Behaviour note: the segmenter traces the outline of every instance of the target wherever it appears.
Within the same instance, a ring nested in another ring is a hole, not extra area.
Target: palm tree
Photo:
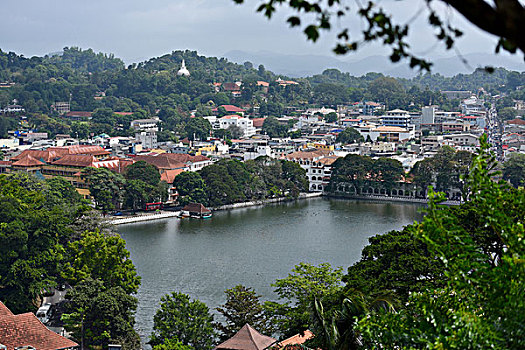
[[[355,330],[355,326],[358,320],[368,314],[378,312],[395,312],[392,299],[389,295],[376,296],[366,296],[362,293],[358,291],[353,291],[350,295],[345,297],[342,302],[340,309],[336,310],[330,318],[325,312],[321,301],[316,298],[313,301],[313,311],[314,325],[321,329],[328,350],[350,350],[359,349],[363,345],[361,335]]]

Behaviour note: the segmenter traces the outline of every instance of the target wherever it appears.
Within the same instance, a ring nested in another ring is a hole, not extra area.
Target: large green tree
[[[192,301],[187,294],[173,292],[162,297],[160,307],[155,313],[153,331],[149,343],[154,347],[170,341],[180,341],[183,345],[190,346],[197,350],[206,350],[211,349],[214,342],[215,334],[213,326],[213,315],[211,315],[207,306],[198,300]]]
[[[82,236],[80,240],[72,242],[68,245],[65,261],[62,271],[63,277],[72,285],[79,283],[87,278],[97,279],[102,280],[106,288],[118,287],[122,288],[127,294],[136,293],[140,284],[140,278],[137,274],[128,250],[125,247],[125,242],[119,235],[105,235],[97,230],[93,232],[86,231]]]
[[[153,186],[157,186],[159,182],[161,177],[159,171],[157,167],[148,163],[144,161],[139,161],[130,165],[126,168],[125,175],[126,180],[138,180],[142,181],[147,184]]]
[[[208,200],[208,196],[206,190],[206,185],[200,174],[196,172],[187,172],[183,172],[175,177],[174,181],[174,185],[177,190],[179,197],[179,203],[184,204],[195,202],[196,203],[200,203],[207,206]]]
[[[301,263],[295,266],[291,273],[286,278],[278,279],[273,285],[274,291],[282,302],[266,302],[264,305],[265,310],[272,318],[272,322],[278,331],[285,336],[291,336],[304,331],[308,328],[311,323],[312,301],[316,299],[328,304],[334,304],[338,298],[342,289],[342,268],[333,269],[327,262],[316,266],[304,263]]]
[[[110,211],[120,208],[123,199],[125,179],[122,175],[115,173],[108,169],[103,167],[101,168],[85,168],[82,172],[89,186],[90,193],[94,200],[96,208],[102,211],[103,214],[107,214]]]
[[[89,276],[66,293],[67,300],[65,312],[62,317],[66,330],[71,333],[72,337],[85,348],[100,347],[106,348],[110,344],[118,343],[122,345],[124,349],[134,350],[140,347],[140,339],[133,327],[135,322],[134,315],[137,305],[137,299],[127,293],[120,286],[108,287],[100,280],[94,280]]]
[[[341,144],[346,144],[360,142],[364,142],[364,138],[363,137],[356,129],[351,127],[347,127],[341,132],[337,135],[336,142],[343,143]]]
[[[0,179],[0,243],[0,299],[15,313],[27,312],[35,310],[44,289],[52,287],[57,279],[63,249],[59,242],[66,241],[70,231],[66,227],[71,221],[63,214],[59,207],[49,207],[43,191],[44,185],[29,176],[22,174],[9,175],[1,174]]]
[[[191,140],[206,140],[208,136],[210,136],[211,125],[208,120],[201,117],[194,117],[189,120],[185,127],[186,136]]]
[[[258,331],[263,334],[271,333],[267,318],[260,302],[260,296],[250,288],[240,285],[238,285],[230,289],[225,290],[226,298],[226,303],[215,309],[224,317],[225,322],[221,323],[216,323],[216,327],[220,333],[220,339],[223,341],[232,337],[246,324],[248,324]]]
[[[361,259],[350,267],[343,279],[346,284],[345,291],[357,290],[367,295],[377,295],[383,293],[392,293],[393,298],[405,303],[411,293],[420,291],[430,287],[436,287],[444,285],[443,266],[442,262],[436,259],[428,250],[424,241],[414,236],[410,225],[400,231],[393,231],[369,238],[369,244],[363,248]]]

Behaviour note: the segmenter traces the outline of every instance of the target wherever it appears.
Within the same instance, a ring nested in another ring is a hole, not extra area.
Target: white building
[[[148,130],[155,129],[155,131],[158,131],[157,123],[160,121],[157,119],[138,119],[140,120],[135,120],[131,121],[130,125],[133,129],[138,130]]]
[[[218,119],[220,129],[227,129],[232,126],[239,127],[243,133],[243,137],[250,137],[256,133],[256,129],[253,125],[253,121],[247,118],[242,117],[238,115],[228,115]]]
[[[479,146],[479,137],[475,135],[471,134],[464,133],[462,134],[458,134],[444,135],[444,140],[446,140],[451,141],[454,145],[459,146],[470,146],[475,148],[475,147]]]
[[[358,130],[365,140],[369,139],[374,142],[378,140],[378,138],[389,142],[400,142],[409,140],[415,138],[415,129],[412,125],[408,128],[404,128],[396,126],[380,126],[376,127],[372,125],[365,125],[358,128]]]
[[[323,191],[330,181],[332,165],[338,157],[332,156],[330,152],[316,149],[317,150],[294,152],[286,155],[286,159],[299,164],[301,168],[305,169],[307,177],[309,181],[309,187],[310,191],[319,192]]]
[[[15,104],[11,105],[7,105],[4,109],[4,113],[17,113],[24,112],[24,108],[20,105]]]
[[[397,109],[386,112],[386,115],[382,116],[381,119],[382,124],[386,126],[396,126],[406,128],[408,129],[411,121],[411,117],[408,111],[403,110],[399,109]]]

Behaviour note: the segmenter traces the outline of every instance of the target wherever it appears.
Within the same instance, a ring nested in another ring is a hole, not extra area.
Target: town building
[[[408,129],[411,121],[411,117],[408,111],[397,109],[393,110],[387,111],[385,115],[381,117],[381,121],[383,125],[388,126],[395,126],[404,128]]]
[[[309,190],[316,192],[323,191],[324,189],[329,183],[331,175],[331,168],[337,157],[333,157],[330,151],[315,149],[309,149],[290,153],[284,157],[288,160],[299,164],[302,168],[306,170],[306,174],[309,181],[310,186]]]
[[[218,125],[220,129],[227,129],[233,126],[238,127],[242,133],[241,137],[249,137],[256,134],[256,129],[253,125],[253,120],[237,115],[228,115],[218,119]]]
[[[421,124],[434,124],[435,122],[435,117],[437,109],[436,106],[426,106],[422,108],[421,120]]]
[[[65,114],[69,112],[70,112],[70,103],[68,102],[56,102],[50,107],[54,110],[60,114]]]

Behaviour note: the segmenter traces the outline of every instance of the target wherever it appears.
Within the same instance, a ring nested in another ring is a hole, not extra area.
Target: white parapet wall
[[[180,213],[180,210],[175,212],[165,212],[150,214],[144,214],[121,218],[108,220],[111,224],[116,225],[131,223],[146,221],[161,219],[173,217],[177,217]]]

